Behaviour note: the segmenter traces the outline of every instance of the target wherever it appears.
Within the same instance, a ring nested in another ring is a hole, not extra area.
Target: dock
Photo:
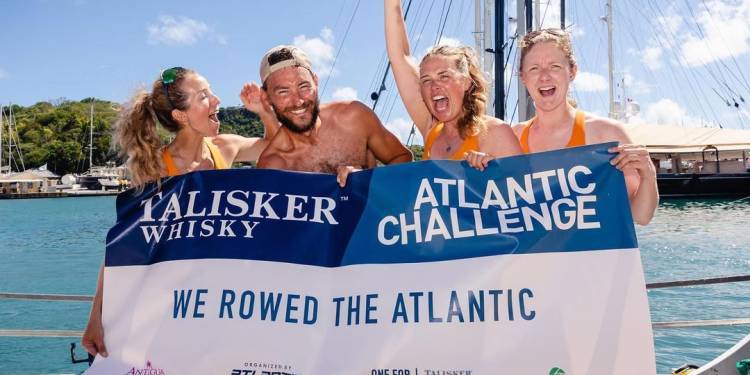
[[[0,194],[0,200],[5,199],[23,199],[46,198],[84,197],[97,196],[115,196],[121,192],[114,190],[88,190],[82,189],[80,190],[71,190],[51,192],[38,192],[16,193],[4,193]]]

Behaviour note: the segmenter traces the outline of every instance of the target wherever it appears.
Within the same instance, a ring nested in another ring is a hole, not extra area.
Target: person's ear
[[[171,114],[172,117],[177,123],[182,124],[186,124],[188,123],[188,119],[187,115],[184,111],[176,109],[172,109]]]

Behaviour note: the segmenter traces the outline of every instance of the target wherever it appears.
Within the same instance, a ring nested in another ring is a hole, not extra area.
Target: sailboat
[[[94,103],[92,100],[90,110],[89,152],[89,170],[80,175],[76,176],[76,181],[83,189],[92,190],[104,190],[113,189],[122,190],[127,187],[128,183],[126,176],[126,171],[124,167],[119,167],[110,162],[105,166],[94,166],[93,161],[93,125]]]
[[[7,175],[12,172],[14,163],[16,166],[16,170],[20,172],[25,170],[23,155],[19,146],[18,138],[17,134],[14,134],[15,118],[13,114],[13,106],[4,107],[0,104],[0,175]],[[7,165],[3,165],[3,128],[6,124],[8,132],[6,136],[7,142]],[[14,151],[18,158],[14,158]],[[5,112],[6,108],[8,113],[6,116]]]

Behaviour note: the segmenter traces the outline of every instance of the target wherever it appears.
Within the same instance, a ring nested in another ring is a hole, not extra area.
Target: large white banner
[[[608,163],[607,144],[503,159],[480,173],[459,162],[423,162],[377,169],[352,175],[345,189],[339,189],[333,176],[262,170],[208,171],[174,178],[163,185],[161,191],[149,190],[138,196],[123,195],[118,198],[118,223],[109,233],[105,272],[104,321],[108,359],[97,359],[88,374],[346,374],[401,375],[516,374],[655,374],[653,346],[644,279],[622,176]]]

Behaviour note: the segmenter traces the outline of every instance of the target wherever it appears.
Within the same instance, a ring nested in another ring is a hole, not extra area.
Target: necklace
[[[447,145],[446,150],[445,148],[446,153],[449,153],[452,149],[453,148],[452,145],[448,144],[450,145]]]

